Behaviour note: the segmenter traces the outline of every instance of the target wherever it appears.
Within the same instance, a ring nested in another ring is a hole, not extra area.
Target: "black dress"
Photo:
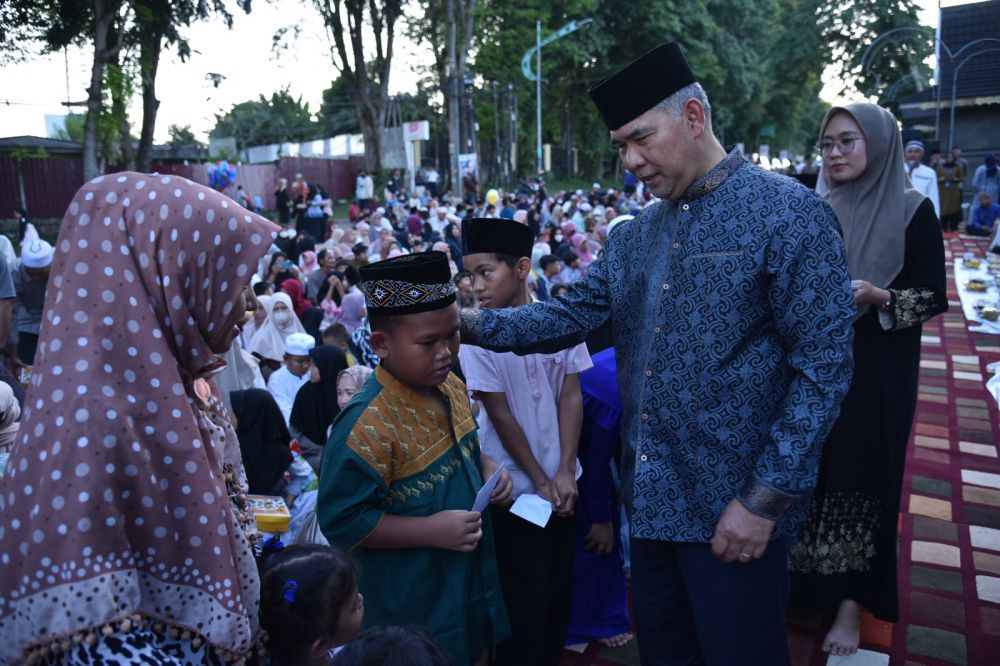
[[[279,220],[281,225],[287,227],[290,221],[290,207],[291,205],[289,193],[285,187],[280,189],[276,189],[275,193],[276,209],[279,214]]]
[[[906,230],[903,269],[888,287],[893,296],[889,314],[871,310],[854,323],[854,378],[823,451],[817,485],[809,515],[789,558],[792,585],[791,606],[833,611],[844,598],[855,600],[883,621],[898,621],[897,562],[897,526],[906,452],[917,400],[922,323],[948,309],[942,231],[931,202],[926,199],[918,208]]]

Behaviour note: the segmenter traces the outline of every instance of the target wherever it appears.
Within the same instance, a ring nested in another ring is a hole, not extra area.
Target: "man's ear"
[[[684,106],[684,121],[688,124],[691,129],[693,138],[698,138],[705,133],[706,125],[706,118],[704,108],[698,100],[692,98],[687,101]]]
[[[372,349],[380,359],[385,360],[389,355],[389,337],[384,331],[378,330],[372,330],[370,337],[370,344]]]
[[[521,257],[518,261],[515,267],[516,275],[519,280],[523,280],[526,279],[531,269],[531,260],[526,257]]]

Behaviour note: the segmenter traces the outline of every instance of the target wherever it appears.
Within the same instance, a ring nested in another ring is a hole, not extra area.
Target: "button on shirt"
[[[794,535],[804,517],[818,469],[821,447],[837,415],[852,374],[852,319],[855,312],[843,247],[834,213],[817,195],[793,181],[751,165],[736,150],[690,187],[679,202],[664,201],[649,207],[609,236],[604,253],[564,298],[520,307],[463,313],[463,337],[493,349],[514,349],[521,353],[553,351],[580,342],[610,318],[613,326],[623,407],[623,486],[634,537],[673,541],[708,542],[727,503],[737,497],[750,511],[776,520],[773,538]]]
[[[558,403],[566,375],[580,373],[593,365],[585,344],[579,344],[570,349],[551,354],[535,354],[520,356],[510,353],[499,353],[468,345],[461,345],[460,361],[469,391],[479,391],[489,393],[505,393],[510,410],[529,443],[532,453],[550,480],[558,469],[561,453],[558,416]],[[505,448],[485,409],[478,416],[480,445],[483,451],[507,468],[513,479],[513,495],[515,499],[525,493],[535,493],[536,489]],[[576,478],[581,475],[582,469],[578,460],[576,466]]]

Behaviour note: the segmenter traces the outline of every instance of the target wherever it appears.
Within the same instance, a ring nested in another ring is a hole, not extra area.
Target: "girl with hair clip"
[[[270,666],[316,666],[330,664],[339,647],[353,640],[359,632],[364,613],[364,599],[358,591],[355,567],[348,555],[328,545],[295,545],[266,552],[261,564],[261,627],[265,633],[264,643],[268,654]]]

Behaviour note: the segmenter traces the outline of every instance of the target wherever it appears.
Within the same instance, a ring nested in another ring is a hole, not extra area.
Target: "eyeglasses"
[[[815,144],[815,148],[819,150],[822,155],[829,155],[832,150],[835,145],[842,155],[846,155],[850,154],[854,151],[856,142],[865,140],[861,137],[843,137],[835,141],[830,139],[824,139]]]

